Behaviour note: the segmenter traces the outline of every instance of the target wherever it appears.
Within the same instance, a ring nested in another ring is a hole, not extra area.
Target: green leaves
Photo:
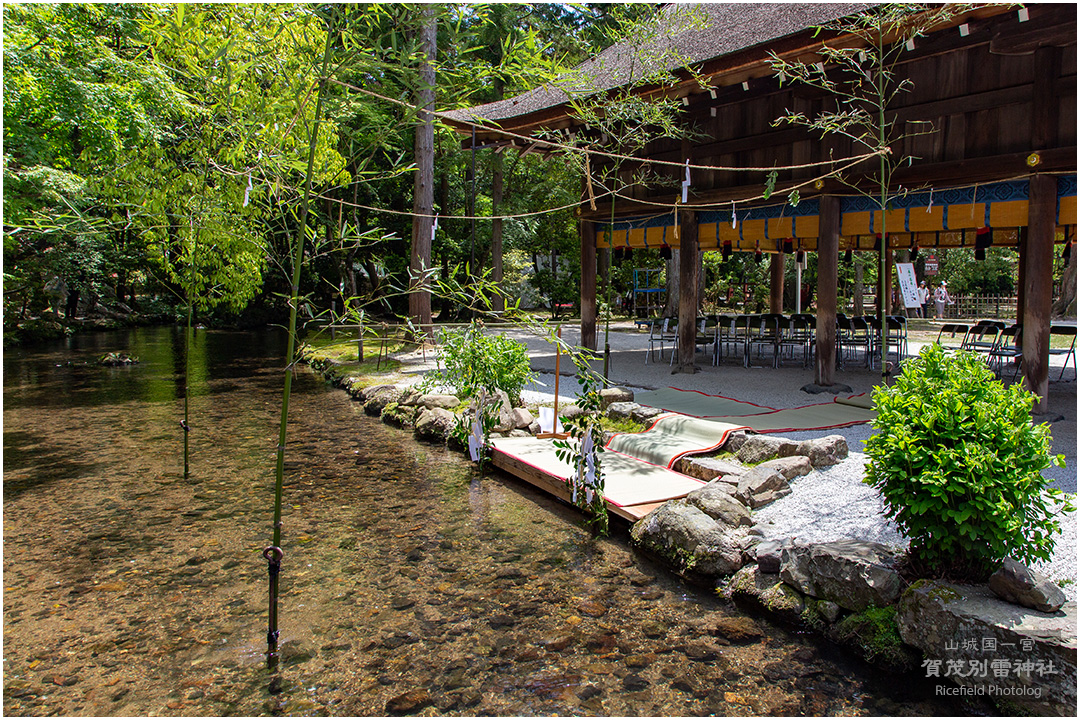
[[[949,354],[934,344],[904,365],[904,371],[893,387],[874,390],[878,432],[867,441],[868,464],[866,482],[881,491],[888,515],[911,540],[911,551],[917,561],[939,572],[966,576],[984,574],[1005,556],[1027,562],[1050,557],[1059,527],[1052,506],[1061,499],[1061,492],[1051,488],[1040,472],[1050,464],[1048,425],[1035,426],[1030,418],[1033,397],[1017,384],[1006,388],[996,379],[976,353]]]
[[[774,170],[767,174],[765,187],[763,194],[763,199],[768,200],[774,192],[778,174],[776,170]]]
[[[468,327],[443,329],[438,354],[441,367],[426,378],[424,383],[427,388],[441,383],[450,386],[458,397],[464,400],[478,396],[485,392],[489,396],[500,390],[504,391],[512,402],[517,401],[524,387],[532,377],[528,355],[524,344],[498,333],[487,333],[482,323],[474,320]]]

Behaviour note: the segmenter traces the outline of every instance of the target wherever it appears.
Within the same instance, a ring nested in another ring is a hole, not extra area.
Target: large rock
[[[511,415],[516,429],[524,429],[529,427],[534,421],[534,417],[528,409],[524,408],[516,408],[511,411]]]
[[[757,467],[776,471],[781,473],[786,480],[790,480],[796,477],[807,475],[814,469],[809,458],[801,455],[786,457],[781,457],[761,463]]]
[[[387,404],[399,402],[403,394],[402,388],[394,385],[380,385],[368,387],[361,393],[365,403],[364,406],[365,413],[375,416],[380,416]]]
[[[790,489],[788,482],[781,473],[773,469],[760,467],[753,468],[740,477],[735,495],[740,500],[755,509],[789,493]]]
[[[784,457],[803,453],[796,453],[798,444],[788,439],[767,435],[747,435],[746,439],[738,449],[737,456],[741,462],[752,465],[761,463],[776,457]]]
[[[752,522],[748,508],[731,494],[729,485],[721,482],[713,482],[690,492],[686,497],[686,501],[698,508],[714,519],[728,526],[751,526]]]
[[[802,441],[798,444],[794,454],[807,456],[814,468],[834,465],[848,456],[849,450],[845,438],[840,435],[831,435],[823,438]]]
[[[631,419],[638,423],[651,425],[653,420],[665,411],[658,408],[643,406],[638,405],[631,413]]]
[[[895,551],[879,543],[849,540],[810,545],[796,544],[782,549],[780,578],[800,591],[817,598],[830,600],[849,610],[860,612],[870,606],[883,607],[895,603],[902,589],[902,582],[896,570],[898,557]]]
[[[772,574],[779,574],[781,566],[783,548],[790,546],[792,542],[790,538],[768,538],[760,541],[757,545],[755,551],[755,558],[757,565],[763,573]]]
[[[614,402],[608,406],[606,412],[608,417],[612,419],[630,419],[634,411],[642,406],[632,402]]]
[[[1042,575],[1033,571],[1026,566],[1010,558],[1005,558],[1002,567],[989,578],[989,587],[996,595],[1006,601],[1043,612],[1054,613],[1063,606],[1067,598],[1058,586]]]
[[[441,408],[426,408],[421,410],[415,421],[414,434],[417,438],[436,442],[445,441],[456,421],[456,416],[448,410]]]
[[[404,405],[399,403],[388,403],[383,409],[381,416],[383,422],[392,426],[400,428],[412,428],[420,408],[413,406]]]
[[[426,394],[417,398],[416,404],[422,405],[426,409],[440,408],[448,410],[452,410],[461,405],[461,401],[456,395],[448,394]]]
[[[731,478],[730,482],[737,485],[737,478],[747,472],[749,468],[721,458],[685,456],[677,461],[674,467],[675,471],[706,481],[710,481],[720,478]]]
[[[1073,717],[1076,709],[1077,647],[1076,602],[1068,602],[1056,613],[1040,613],[1000,600],[985,586],[960,585],[936,581],[920,580],[909,587],[899,601],[897,619],[903,642],[923,650],[926,676],[945,678],[1006,705],[1020,706],[1028,713]]]
[[[734,574],[729,580],[718,586],[718,594],[728,599],[762,609],[779,619],[795,625],[803,625],[803,618],[807,608],[803,596],[796,590],[782,581],[778,574],[764,573],[757,565],[751,564],[744,567]]]
[[[628,389],[621,387],[611,387],[600,390],[601,404],[601,409],[606,411],[613,403],[633,402],[634,398],[634,393]]]
[[[684,500],[673,500],[667,502],[633,525],[631,536],[635,544],[663,559],[678,571],[685,574],[714,577],[733,573],[741,567],[741,557],[740,536],[719,523],[699,508]]]
[[[754,434],[752,431],[740,430],[735,430],[729,434],[728,438],[723,446],[723,450],[733,453],[737,453],[738,451],[750,436]]]

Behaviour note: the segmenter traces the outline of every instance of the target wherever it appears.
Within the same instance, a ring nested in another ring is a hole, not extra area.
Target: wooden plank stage
[[[702,481],[615,451],[605,451],[600,456],[605,483],[604,496],[609,512],[635,523],[668,500],[685,496],[689,492],[704,485]],[[531,484],[572,505],[572,493],[567,478],[574,472],[570,465],[558,459],[551,440],[531,438],[498,438],[491,441],[493,465]]]

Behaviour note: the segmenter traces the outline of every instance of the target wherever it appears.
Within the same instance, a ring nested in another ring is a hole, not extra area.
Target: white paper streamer
[[[436,234],[438,227],[438,213],[436,213],[431,230],[431,236],[432,242],[434,242]]]
[[[252,183],[250,173],[248,175],[248,183],[245,189],[243,203],[243,207],[247,207],[249,203],[249,194],[252,189]]]
[[[691,181],[690,176],[689,159],[686,160],[685,174],[685,178],[682,184],[682,203],[686,205],[688,198],[688,191]]]
[[[480,418],[480,403],[478,402],[474,421],[471,433],[468,440],[468,448],[470,456],[473,462],[479,461],[481,450],[484,446],[483,437],[483,430]]]
[[[732,218],[731,225],[734,230],[737,226],[735,206],[735,203],[736,202],[732,201]]]

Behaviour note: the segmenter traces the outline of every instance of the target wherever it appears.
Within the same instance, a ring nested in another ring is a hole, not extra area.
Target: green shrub
[[[454,394],[463,400],[477,396],[483,388],[491,393],[497,390],[505,391],[511,402],[518,405],[521,392],[532,376],[529,359],[525,345],[501,334],[485,334],[483,324],[475,321],[465,328],[443,330],[438,355],[441,367],[436,372],[430,373],[424,384],[427,388],[438,383],[447,385],[453,389]]]
[[[1063,457],[1049,457],[1049,427],[1031,422],[1032,395],[1017,384],[1005,388],[976,353],[946,353],[939,345],[930,345],[916,358],[909,360],[893,388],[875,388],[873,396],[877,411],[876,432],[866,443],[869,464],[865,482],[880,490],[886,504],[885,512],[910,540],[909,556],[919,570],[965,577],[984,576],[1006,556],[1024,562],[1049,559],[1059,527],[1053,506],[1061,496],[1040,473],[1053,461],[1063,466]]]

